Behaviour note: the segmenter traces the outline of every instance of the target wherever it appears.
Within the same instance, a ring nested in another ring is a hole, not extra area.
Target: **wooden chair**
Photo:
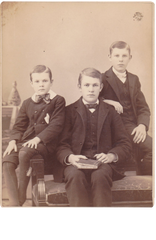
[[[137,176],[135,171],[126,171],[126,177],[120,180],[113,182],[112,191],[112,206],[115,207],[153,207],[152,190],[152,176]],[[53,180],[45,181],[44,177],[45,177],[46,172],[44,172],[44,160],[41,156],[37,156],[33,159],[31,159],[31,170],[32,192],[32,205],[35,206],[63,207],[69,206],[65,188],[65,183],[58,183]]]

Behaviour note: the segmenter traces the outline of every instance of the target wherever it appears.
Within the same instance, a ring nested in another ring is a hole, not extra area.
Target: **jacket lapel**
[[[99,148],[99,143],[100,137],[105,120],[108,114],[109,110],[107,107],[107,106],[103,101],[102,99],[99,99],[99,104],[98,119],[97,136],[97,144]],[[78,112],[81,118],[81,119],[83,126],[83,131],[81,132],[81,136],[83,136],[83,140],[85,141],[85,137],[86,129],[85,119],[87,119],[87,116],[84,104],[82,103],[82,99],[80,98],[75,104],[76,111]]]
[[[78,112],[81,118],[81,120],[83,127],[83,132],[80,134],[83,134],[83,138],[85,139],[85,135],[86,129],[85,119],[87,119],[87,115],[86,112],[85,107],[82,101],[82,98],[80,98],[75,104],[76,111]]]
[[[131,99],[131,102],[133,102],[132,99],[133,101],[134,90],[134,86],[135,82],[132,76],[133,75],[130,75],[127,71],[127,75],[129,86],[130,95]]]
[[[111,67],[106,73],[106,80],[112,88],[114,92],[119,100],[120,102],[120,94],[118,88],[117,82],[115,78],[117,78],[117,77],[113,72]]]
[[[103,99],[98,99],[100,100],[99,105],[98,120],[97,136],[97,143],[99,147],[99,143],[100,137],[104,123],[109,111],[106,104],[101,100]]]

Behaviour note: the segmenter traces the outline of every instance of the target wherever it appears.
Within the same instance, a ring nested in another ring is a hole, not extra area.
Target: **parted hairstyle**
[[[112,43],[109,49],[110,55],[111,55],[114,48],[124,49],[125,47],[129,52],[130,55],[131,51],[129,44],[125,43],[127,42],[121,41],[116,41]]]
[[[102,83],[102,76],[101,72],[100,72],[97,70],[93,68],[84,68],[86,69],[82,70],[79,76],[78,80],[78,84],[81,85],[81,83],[83,76],[88,76],[94,78],[96,78],[100,80],[100,83]]]
[[[50,81],[52,81],[52,73],[50,69],[51,68],[49,68],[44,65],[36,65],[30,73],[30,79],[32,82],[32,74],[35,73],[40,73],[44,72],[49,74]]]

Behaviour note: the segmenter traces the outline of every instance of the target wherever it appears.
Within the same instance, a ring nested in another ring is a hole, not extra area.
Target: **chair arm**
[[[44,206],[46,202],[45,181],[44,183],[44,159],[38,158],[38,156],[34,156],[35,158],[30,160],[30,166],[32,169],[31,173],[32,191],[32,199],[35,204],[35,205],[40,206]],[[35,186],[36,183],[36,188]]]

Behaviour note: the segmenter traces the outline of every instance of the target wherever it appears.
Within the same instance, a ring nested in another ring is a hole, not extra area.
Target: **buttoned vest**
[[[97,106],[96,110],[92,113],[89,111],[87,107],[86,108],[87,117],[86,122],[86,135],[84,144],[82,149],[81,154],[87,156],[89,158],[93,158],[94,156],[97,152],[97,130],[98,116],[98,112],[99,106]]]

